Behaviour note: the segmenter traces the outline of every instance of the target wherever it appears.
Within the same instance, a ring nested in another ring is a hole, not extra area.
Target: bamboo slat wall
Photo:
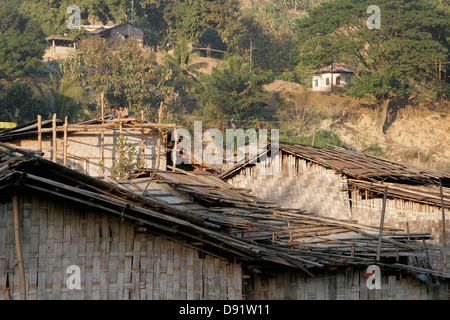
[[[101,159],[101,140],[99,132],[83,132],[81,128],[79,132],[69,131],[67,141],[67,165],[73,169],[93,176],[98,176],[99,166]],[[124,137],[128,137],[128,143],[136,147],[137,157],[144,158],[146,163],[150,168],[154,168],[156,163],[157,153],[156,149],[158,134],[150,129],[145,129],[143,134],[135,131],[130,132],[123,128]],[[118,130],[105,131],[104,138],[104,143],[103,160],[105,169],[110,169],[116,156],[113,151],[114,144],[119,135]],[[32,150],[39,150],[39,146],[38,137],[34,138],[14,140],[8,141],[8,144],[17,147]],[[54,149],[51,136],[47,137],[43,135],[42,142],[42,147],[43,157],[52,161]],[[58,136],[56,140],[57,150],[57,162],[63,164],[64,144],[64,140],[62,136]],[[164,170],[166,166],[165,148],[163,147],[161,151],[161,158],[160,169]],[[142,156],[141,142],[143,142],[144,148],[144,153]]]
[[[108,299],[112,300],[133,299],[242,299],[242,276],[241,265],[204,254],[179,242],[147,232],[136,232],[135,225],[59,202],[48,201],[34,196],[30,198],[19,197],[21,242],[24,262],[26,286],[26,298],[30,300],[61,299]],[[15,253],[12,206],[10,201],[0,203],[0,299],[20,299],[19,275]],[[66,282],[70,274],[66,272],[69,265],[78,265],[81,271],[81,290],[67,288]]]
[[[281,168],[272,175],[266,175],[262,173],[265,169],[265,164],[258,162],[253,166],[246,167],[237,175],[226,181],[234,186],[252,190],[252,194],[263,200],[270,201],[274,201],[286,208],[297,208],[325,216],[335,218],[346,219],[350,219],[350,209],[349,205],[346,179],[342,175],[336,174],[336,171],[327,169],[319,165],[308,163],[304,160],[291,155],[283,155],[282,159]]]
[[[430,232],[433,239],[428,242],[438,244],[442,244],[442,209],[438,207],[400,199],[390,199],[388,198],[386,202],[386,210],[384,224],[388,227],[396,228],[406,230],[408,224],[410,232]],[[351,193],[352,215],[352,219],[357,220],[359,224],[379,225],[382,206],[382,198],[373,198],[365,199],[364,195],[364,191],[352,190]],[[446,209],[446,224],[450,225],[450,212]]]
[[[255,166],[248,166],[242,169],[239,173],[226,181],[235,186],[253,190],[252,194],[264,200],[275,201],[287,208],[295,208],[318,214],[322,216],[346,220],[353,220],[362,225],[379,226],[382,209],[382,198],[365,199],[363,190],[349,190],[346,177],[333,170],[329,169],[317,164],[309,163],[295,156],[283,154],[281,169],[273,175],[260,174],[266,164],[257,162]],[[429,232],[433,238],[429,243],[436,245],[442,245],[442,216],[441,207],[433,206],[405,200],[388,198],[386,204],[386,211],[384,225],[388,228],[395,228],[407,231],[407,222],[410,232]],[[441,253],[436,253],[431,258],[438,269],[442,267]],[[450,226],[450,212],[446,209],[446,226]],[[446,254],[450,257],[450,249]],[[447,230],[447,240],[450,236]]]
[[[442,249],[443,241],[442,218],[442,213],[441,208],[415,202],[395,198],[393,199],[387,199],[385,212],[384,225],[389,228],[395,228],[405,230],[409,229],[410,232],[429,232],[432,238],[426,242],[436,246],[437,250],[430,252],[430,259],[435,269],[443,269]],[[367,199],[363,196],[365,191],[355,190],[351,190],[351,205],[352,219],[363,225],[379,225],[381,216],[382,202],[382,198],[371,198]],[[446,210],[446,226],[450,225],[450,210]],[[450,259],[450,251],[447,244],[447,271]],[[449,228],[446,227],[446,236],[448,240],[450,236]]]
[[[381,282],[381,289],[368,289],[367,284],[368,277],[364,275],[364,271],[354,267],[340,268],[334,271],[323,271],[319,273],[315,273],[315,278],[308,277],[307,275],[294,271],[287,270],[283,272],[279,271],[275,273],[254,274],[246,280],[247,299],[267,300],[265,299],[276,300],[385,300],[432,300],[437,299],[444,300],[448,299],[448,282],[441,282],[437,289],[429,288],[426,283],[412,277],[403,275],[382,275]]]

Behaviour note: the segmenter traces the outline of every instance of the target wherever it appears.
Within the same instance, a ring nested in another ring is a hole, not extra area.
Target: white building
[[[312,82],[312,91],[325,91],[329,92],[341,90],[341,89],[350,87],[354,83],[355,79],[355,74],[359,72],[356,68],[348,66],[344,64],[340,63],[334,63],[321,69],[317,75],[313,77]]]

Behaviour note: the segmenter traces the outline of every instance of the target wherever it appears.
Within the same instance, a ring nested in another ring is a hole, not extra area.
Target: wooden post
[[[52,159],[56,164],[57,160],[57,141],[56,124],[56,114],[53,114],[52,126],[53,138],[53,155]]]
[[[442,242],[443,258],[443,272],[446,273],[447,267],[447,253],[446,238],[446,234],[445,215],[445,210],[443,196],[443,190],[441,178],[439,178],[440,190],[441,207],[442,211],[442,222],[443,238]]]
[[[155,167],[153,172],[152,173],[146,186],[142,191],[142,195],[144,195],[148,188],[155,175],[157,170],[159,169],[160,161],[161,140],[161,130],[162,129],[158,128],[158,134],[159,134],[157,142],[157,150],[156,148],[157,155]],[[161,102],[160,105],[159,112],[159,116],[158,123],[161,124],[162,116],[162,112],[163,102]],[[140,116],[143,117],[143,111]]]
[[[66,115],[65,119],[64,128],[64,134],[63,151],[63,165],[66,166],[67,164],[67,136],[68,122],[68,118]]]
[[[310,145],[314,146],[315,141],[316,127],[314,127],[312,140],[312,144]]]
[[[100,163],[104,164],[103,163],[104,159],[104,132],[102,129],[101,133],[100,150]],[[102,91],[101,96],[101,104],[102,120],[102,124],[104,124],[104,94]],[[104,166],[103,164],[101,167],[102,173],[103,171]]]
[[[20,294],[21,300],[26,300],[25,283],[25,278],[22,252],[20,238],[20,225],[19,214],[18,201],[17,196],[12,196],[12,202],[14,219],[14,229],[15,245],[17,261],[19,271],[20,289]]]
[[[37,116],[38,126],[38,139],[39,149],[41,153],[42,151],[42,131],[41,133],[42,127],[42,122],[41,115],[39,115]]]
[[[155,168],[157,171],[160,165],[160,161],[161,145],[161,132],[160,128],[158,128],[159,134],[157,142],[157,153],[156,164]],[[158,123],[161,124],[162,118],[162,116],[163,102],[161,101],[159,110],[158,115]]]
[[[104,94],[103,91],[100,95],[101,101],[101,113],[102,123],[104,123]]]
[[[381,260],[380,259],[381,251],[381,245],[383,233],[383,229],[385,213],[386,205],[387,193],[388,187],[386,186],[384,191],[383,200],[381,217],[380,226],[379,237],[378,241],[377,256],[377,261]]]
[[[144,128],[142,128],[141,133],[142,133],[141,138],[141,157],[144,162],[145,160],[145,151],[144,134]],[[143,124],[145,121],[145,119],[144,110],[141,110],[141,120]]]

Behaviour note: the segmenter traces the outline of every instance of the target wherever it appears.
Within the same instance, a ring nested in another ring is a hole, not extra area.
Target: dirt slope
[[[406,106],[391,114],[391,122],[385,135],[381,135],[375,130],[374,126],[377,114],[374,105],[369,102],[354,99],[342,93],[334,93],[308,92],[306,99],[307,108],[314,108],[317,113],[318,127],[329,130],[339,135],[340,139],[349,146],[359,151],[366,149],[372,146],[376,146],[381,155],[390,159],[450,172],[450,105],[436,106],[431,110],[423,106]],[[277,92],[284,100],[301,104],[304,91],[300,85],[278,80],[264,88],[268,91]]]

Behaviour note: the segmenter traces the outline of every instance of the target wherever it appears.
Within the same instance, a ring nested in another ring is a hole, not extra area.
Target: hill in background
[[[393,160],[450,172],[450,115],[448,102],[434,105],[406,105],[402,107],[393,107],[388,120],[388,126],[385,136],[381,135],[376,131],[374,126],[377,116],[374,105],[366,101],[355,99],[343,93],[326,93],[309,91],[306,95],[302,86],[289,82],[278,80],[266,87],[267,90],[272,92],[291,105],[291,107],[300,109],[300,122],[306,119],[304,134],[311,134],[315,131],[322,129],[335,133],[344,144],[350,148],[388,158]]]

